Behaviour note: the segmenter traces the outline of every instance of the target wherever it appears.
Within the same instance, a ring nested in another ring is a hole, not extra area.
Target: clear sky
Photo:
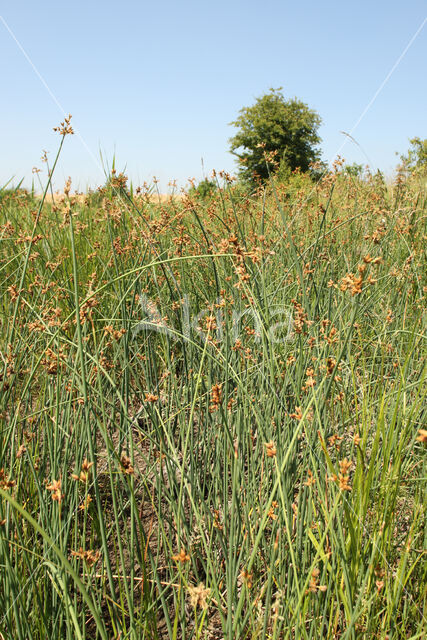
[[[427,137],[427,22],[421,29],[372,104],[366,108],[427,17],[427,3],[423,0],[361,0],[357,2],[308,0],[215,0],[98,1],[90,0],[25,2],[0,2],[0,59],[2,84],[0,106],[0,183],[25,177],[27,186],[31,185],[33,166],[43,168],[40,158],[46,148],[52,161],[59,138],[51,129],[70,111],[78,135],[67,138],[54,186],[61,189],[68,174],[73,178],[73,187],[83,190],[103,183],[100,149],[110,164],[115,152],[117,168],[125,171],[136,185],[157,176],[164,192],[169,180],[176,179],[182,186],[188,177],[202,178],[202,157],[207,175],[213,168],[235,172],[235,163],[228,151],[228,138],[234,133],[229,124],[243,106],[248,106],[271,87],[282,87],[286,97],[298,97],[320,113],[323,158],[330,161],[338,151],[350,162],[367,163],[390,174],[397,161],[395,153],[407,150],[409,137]],[[344,137],[343,130],[352,133],[364,151]]]

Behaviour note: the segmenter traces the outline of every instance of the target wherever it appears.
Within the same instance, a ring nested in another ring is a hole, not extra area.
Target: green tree
[[[421,172],[427,172],[427,139],[422,140],[418,137],[415,137],[409,140],[411,145],[406,155],[401,156],[401,158],[404,168],[410,171],[417,170]]]
[[[205,178],[199,182],[197,186],[192,186],[189,190],[189,194],[199,196],[203,200],[209,199],[214,196],[218,188],[216,183],[212,180],[207,179],[209,178]]]
[[[321,122],[320,116],[303,102],[295,98],[286,101],[280,89],[272,89],[266,94],[258,98],[253,106],[242,108],[237,119],[230,124],[238,129],[237,133],[229,140],[231,153],[237,157],[240,165],[240,174],[243,179],[251,181],[258,178],[266,180],[269,174],[266,159],[268,159],[270,172],[279,170],[281,174],[292,171],[298,168],[304,172],[310,168],[310,164],[319,160],[320,152],[317,146],[321,140],[317,132]]]
[[[344,173],[356,178],[360,178],[363,176],[364,166],[361,164],[355,163],[351,163],[353,164],[346,164],[343,169]]]

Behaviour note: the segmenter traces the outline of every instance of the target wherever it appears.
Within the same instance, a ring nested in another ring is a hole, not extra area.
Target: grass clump
[[[105,188],[92,195],[72,196],[69,182],[62,197],[39,201],[10,190],[1,198],[1,279],[0,582],[0,637],[25,639],[102,638],[420,638],[425,628],[425,400],[426,192],[422,182],[403,176],[390,187],[377,175],[354,176],[339,165],[315,183],[300,176],[251,196],[236,188],[228,175],[206,198],[196,192],[156,203],[148,192],[127,189],[125,176],[113,174]]]

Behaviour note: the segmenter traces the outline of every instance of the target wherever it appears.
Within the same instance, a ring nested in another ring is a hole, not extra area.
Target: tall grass
[[[421,638],[425,631],[425,401],[426,191],[411,177],[387,188],[379,175],[356,179],[336,169],[316,184],[298,173],[286,184],[272,184],[263,192],[249,197],[226,176],[219,190],[202,198],[197,192],[159,204],[146,194],[127,190],[126,179],[114,171],[103,190],[83,197],[68,195],[48,203],[20,190],[1,193],[1,295],[0,584],[0,637],[5,639],[276,638]]]

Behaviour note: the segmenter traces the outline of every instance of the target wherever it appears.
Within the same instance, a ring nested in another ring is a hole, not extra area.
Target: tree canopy
[[[422,140],[418,137],[415,137],[409,140],[411,146],[408,151],[406,156],[401,156],[404,167],[411,171],[417,170],[421,172],[427,172],[427,139]]]
[[[271,89],[267,94],[257,98],[254,105],[242,108],[236,120],[230,123],[239,130],[229,141],[231,146],[230,150],[238,159],[240,167],[240,174],[243,179],[251,181],[258,178],[264,180],[268,178],[270,170],[292,171],[298,168],[305,172],[310,168],[310,164],[320,160],[320,152],[317,146],[321,140],[317,132],[322,120],[315,110],[309,108],[307,104],[295,98],[286,100],[280,89]],[[268,169],[266,158],[272,163]]]

